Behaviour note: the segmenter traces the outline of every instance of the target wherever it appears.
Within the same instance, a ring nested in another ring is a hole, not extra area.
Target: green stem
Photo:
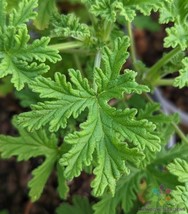
[[[182,140],[186,143],[188,143],[188,140],[184,134],[181,130],[176,124],[172,122],[173,127],[174,127],[176,132]]]
[[[180,47],[177,47],[171,51],[163,56],[160,60],[151,67],[147,75],[146,74],[146,79],[149,80],[155,79],[158,72],[160,68],[170,61],[172,57],[174,57],[177,53],[181,51]]]
[[[60,51],[61,51],[69,49],[78,48],[83,46],[82,42],[74,41],[76,42],[69,42],[57,44],[50,45],[47,47],[53,48],[51,49],[56,49]]]
[[[188,140],[185,135],[177,125],[173,122],[171,122],[172,126],[174,127],[175,131],[177,134],[182,140],[183,141],[186,143],[188,143]],[[144,95],[147,99],[149,102],[154,103],[153,99],[146,93]],[[159,111],[162,112],[162,110]]]
[[[132,61],[133,66],[136,71],[137,71],[137,67],[136,64],[137,60],[135,46],[133,35],[132,30],[132,26],[130,22],[128,22],[127,26],[128,34],[130,38],[130,54]]]
[[[153,84],[153,86],[172,86],[174,82],[174,79],[160,79],[156,80]]]
[[[95,68],[100,68],[101,61],[102,55],[101,57],[101,52],[102,51],[98,50],[95,58],[94,67],[94,71],[95,73]],[[97,92],[97,85],[95,80],[95,76],[93,79],[93,83],[94,91]]]

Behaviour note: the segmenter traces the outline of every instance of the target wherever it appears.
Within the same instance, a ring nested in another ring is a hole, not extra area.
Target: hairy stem
[[[57,44],[56,44],[51,45],[47,46],[53,49],[56,49],[60,51],[66,50],[69,49],[78,48],[83,46],[83,43],[78,41],[73,41],[75,42],[69,42]]]
[[[95,73],[95,68],[100,68],[102,55],[101,56],[101,52],[102,51],[98,50],[95,58],[94,67],[94,71]],[[97,87],[96,82],[94,77],[93,80],[93,86],[96,93],[97,91]]]
[[[175,130],[178,135],[182,140],[183,141],[186,143],[188,143],[188,139],[187,138],[178,126],[174,123],[172,123],[173,126]]]
[[[136,64],[137,60],[135,46],[135,44],[132,31],[132,26],[130,22],[128,22],[127,26],[128,34],[130,38],[130,54],[132,61],[133,66],[136,71],[138,71]]]
[[[155,79],[158,72],[160,68],[170,61],[172,57],[173,57],[178,53],[181,51],[180,47],[177,47],[171,51],[163,56],[160,60],[151,67],[147,75],[146,74],[146,78],[147,80],[151,80]]]
[[[160,79],[156,80],[153,84],[155,86],[172,86],[174,82],[174,79]]]

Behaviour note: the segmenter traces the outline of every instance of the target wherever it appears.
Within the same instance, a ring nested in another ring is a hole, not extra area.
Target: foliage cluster
[[[179,120],[177,115],[165,115],[158,104],[152,101],[148,93],[152,93],[158,85],[172,85],[179,88],[188,86],[188,59],[186,52],[188,45],[188,0],[72,0],[68,3],[76,8],[74,12],[60,13],[54,0],[0,0],[0,76],[2,82],[0,87],[6,89],[2,94],[14,89],[15,96],[20,99],[21,105],[30,109],[14,117],[13,123],[19,132],[18,136],[0,136],[0,156],[5,159],[15,156],[20,161],[43,156],[44,160],[32,173],[32,178],[29,182],[29,196],[33,202],[39,199],[52,170],[56,171],[58,183],[57,189],[61,199],[66,200],[69,195],[69,187],[68,182],[77,177],[84,171],[94,176],[91,183],[92,195],[97,198],[95,204],[87,199],[79,196],[74,196],[71,205],[64,202],[56,209],[57,214],[68,213],[107,214],[124,213],[156,213],[156,209],[165,214],[170,210],[174,213],[188,213],[188,139],[178,127]],[[132,31],[135,21],[138,17],[150,17],[152,11],[159,13],[159,24],[173,23],[166,28],[166,36],[164,40],[164,47],[171,49],[157,62],[151,67],[147,67],[143,62],[137,59]],[[169,148],[167,145],[171,136],[176,132],[182,141]],[[172,191],[168,191],[165,196],[160,192],[157,196],[153,192],[154,188],[160,189],[161,184]],[[168,79],[167,74],[179,71],[179,75],[173,79]],[[126,60],[131,62],[131,67],[127,68]]]

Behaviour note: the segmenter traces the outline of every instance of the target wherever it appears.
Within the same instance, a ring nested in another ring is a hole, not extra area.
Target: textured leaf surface
[[[169,171],[173,174],[177,176],[178,176],[179,181],[182,182],[188,182],[188,165],[187,161],[183,160],[179,158],[175,159],[174,163],[169,164],[168,167]]]
[[[47,47],[49,42],[49,38],[44,37],[36,40],[32,43],[30,41],[30,37],[27,30],[25,23],[34,18],[36,14],[35,10],[37,6],[37,0],[33,0],[29,1],[27,0],[23,0],[19,3],[18,7],[12,10],[9,15],[5,13],[6,9],[6,2],[4,1],[1,2],[3,8],[3,12],[1,14],[2,18],[0,28],[0,54],[1,58],[0,67],[0,78],[1,78],[10,74],[12,77],[11,82],[13,83],[17,90],[21,90],[27,82],[28,85],[35,77],[48,71],[50,67],[42,63],[47,60],[54,63],[61,59],[56,50],[51,49]],[[10,18],[5,19],[6,15]],[[30,62],[36,60],[36,62]]]
[[[10,14],[9,21],[9,25],[17,27],[15,26],[23,25],[26,21],[27,23],[30,19],[34,19],[37,14],[34,10],[38,5],[37,2],[37,0],[22,0],[19,4],[17,9],[13,9],[12,13]]]
[[[175,80],[174,85],[177,87],[182,88],[186,86],[188,86],[188,57],[187,57],[182,60],[182,61],[184,68],[180,69],[180,74]]]
[[[88,25],[82,23],[81,24],[79,19],[76,15],[72,14],[65,15],[61,14],[55,14],[53,17],[52,22],[53,20],[52,25],[53,29],[51,33],[53,37],[66,37],[64,38],[70,37],[74,38],[78,40],[83,41],[87,40],[91,35]]]
[[[177,186],[176,190],[172,191],[172,195],[174,199],[171,202],[172,206],[177,208],[177,209],[181,210],[181,213],[179,214],[186,214],[188,210],[188,183],[186,183],[185,186]]]
[[[65,166],[65,177],[69,179],[79,175],[85,166],[92,165],[94,153],[97,155],[94,173],[96,176],[92,183],[93,191],[95,195],[100,196],[107,189],[114,194],[116,183],[123,173],[129,173],[129,169],[126,165],[126,161],[134,162],[137,166],[143,158],[145,149],[154,153],[160,150],[160,139],[154,133],[155,125],[144,119],[141,120],[136,118],[136,109],[129,109],[119,110],[108,105],[108,101],[115,97],[122,97],[123,93],[140,93],[148,91],[147,87],[136,83],[135,78],[136,74],[132,71],[127,71],[121,76],[120,71],[127,56],[126,50],[128,45],[128,39],[124,38],[115,40],[114,48],[118,48],[111,52],[107,47],[104,51],[103,65],[101,69],[97,69],[94,78],[96,82],[97,92],[89,85],[88,80],[82,77],[79,71],[69,70],[70,82],[67,81],[64,75],[56,73],[54,80],[39,77],[36,81],[32,83],[32,89],[40,94],[41,98],[49,98],[50,101],[42,102],[32,106],[32,111],[21,114],[18,118],[19,124],[31,130],[39,129],[42,126],[49,125],[50,131],[56,131],[60,128],[66,128],[67,119],[72,115],[75,119],[86,107],[89,111],[87,121],[80,125],[80,130],[66,136],[64,141],[71,146],[70,150],[64,155],[60,161],[61,165]],[[132,156],[136,157],[133,160]]]
[[[164,41],[165,41],[164,45],[166,46],[164,47],[171,47],[176,48],[174,47],[180,46],[182,50],[185,50],[188,45],[187,29],[188,25],[187,18],[188,4],[188,0],[172,0],[166,2],[165,5],[160,11],[161,16],[160,17],[160,21],[163,23],[167,23],[171,21],[172,21],[175,23],[173,27],[167,28],[167,36]]]
[[[143,1],[137,0],[94,0],[86,1],[84,0],[85,3],[89,2],[90,10],[94,15],[99,16],[111,22],[115,22],[118,16],[122,16],[128,21],[133,21],[134,17],[136,16],[136,12],[139,11],[145,15],[150,15],[150,14],[152,10],[156,11],[161,8],[163,7],[165,0],[161,1],[153,0],[141,0]]]
[[[117,185],[117,189],[115,194],[114,197],[113,197],[109,195],[104,195],[104,197],[97,203],[93,206],[94,211],[95,214],[99,214],[104,213],[102,214],[107,214],[111,213],[112,214],[116,214],[118,206],[121,205],[121,207],[125,213],[128,213],[132,207],[137,195],[136,195],[139,190],[139,185],[140,179],[143,173],[140,171],[134,171],[128,176],[124,176],[118,181]]]

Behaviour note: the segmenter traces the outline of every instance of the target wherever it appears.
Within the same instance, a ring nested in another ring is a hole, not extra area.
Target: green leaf
[[[86,41],[87,40],[91,37],[91,33],[89,28],[88,25],[82,23],[81,24],[79,19],[76,15],[72,14],[69,14],[65,15],[56,13],[53,17],[52,22],[52,28],[53,28],[51,33],[53,37],[63,37],[68,38],[66,37],[71,37],[78,40],[82,41]]]
[[[107,214],[111,213],[112,214],[116,214],[117,212],[117,207],[121,205],[122,210],[123,208],[124,213],[128,213],[131,209],[132,208],[137,197],[137,193],[139,192],[140,186],[139,188],[141,177],[143,176],[143,172],[139,171],[140,170],[131,171],[131,172],[129,176],[124,176],[118,181],[117,185],[117,189],[115,194],[114,197],[113,197],[109,195],[104,195],[100,201],[93,206],[94,211],[95,214],[99,214],[104,213],[102,214]]]
[[[178,176],[178,180],[181,182],[188,182],[188,162],[179,158],[177,158],[173,161],[175,162],[168,165],[168,167],[169,171],[173,174],[177,176]]]
[[[34,82],[32,84],[33,91],[40,93],[40,98],[50,98],[54,101],[48,101],[41,103],[32,106],[33,112],[23,113],[19,118],[20,123],[25,127],[28,126],[29,130],[38,129],[48,123],[50,124],[50,131],[57,131],[61,126],[62,128],[66,127],[67,120],[72,114],[75,118],[87,107],[93,104],[94,100],[93,94],[94,94],[93,90],[89,88],[88,81],[85,79],[83,79],[79,71],[74,71],[72,68],[69,72],[73,83],[79,89],[75,90],[71,84],[66,82],[66,77],[59,73],[55,73],[55,82],[49,78],[40,77]],[[29,125],[27,122],[31,116],[33,118]]]
[[[25,83],[29,84],[34,78],[48,71],[50,67],[40,62],[44,62],[47,60],[54,63],[61,59],[57,52],[47,47],[49,42],[49,38],[44,37],[39,40],[35,40],[32,44],[28,44],[30,38],[27,31],[26,27],[19,28],[19,30],[12,28],[8,27],[5,34],[2,33],[3,37],[2,38],[2,45],[0,45],[0,53],[3,54],[3,58],[0,64],[0,78],[1,78],[11,73],[12,77],[11,82],[13,83],[17,90],[21,90],[24,87]],[[39,62],[35,62],[31,63],[29,62],[35,59]]]
[[[9,25],[15,27],[23,24],[27,22],[31,19],[33,19],[35,18],[37,14],[37,13],[33,10],[37,8],[38,4],[37,5],[37,0],[22,0],[18,5],[18,7],[17,8],[12,10],[9,17]]]
[[[31,180],[29,181],[28,185],[30,189],[29,193],[29,197],[30,195],[32,201],[35,201],[39,199],[43,191],[45,185],[51,173],[55,163],[56,162],[57,154],[53,154],[55,155],[51,155],[50,158],[46,159],[41,165],[34,170],[32,172],[32,176],[33,176]]]
[[[69,191],[69,188],[66,181],[64,174],[64,169],[58,162],[57,167],[57,172],[58,184],[58,188],[57,188],[59,195],[61,199],[66,199]]]
[[[29,0],[22,0],[19,5],[17,9],[13,9],[8,16],[8,11],[4,16],[9,18],[8,26],[5,22],[0,23],[4,26],[0,26],[0,54],[1,58],[0,65],[0,78],[1,78],[10,74],[12,77],[11,82],[13,83],[17,90],[21,90],[25,84],[29,84],[36,77],[48,71],[50,67],[42,63],[48,61],[54,63],[60,60],[61,58],[58,54],[57,50],[52,49],[47,47],[50,40],[49,38],[45,37],[38,39],[33,42],[30,41],[30,36],[28,32],[27,27],[25,24],[28,20],[33,19],[36,12],[32,11],[37,7],[37,1],[35,0],[27,1]],[[6,12],[6,3],[3,4],[3,0],[2,5],[3,8]],[[30,62],[35,60],[36,62]],[[3,16],[4,11],[1,15]]]
[[[188,86],[188,57],[185,57],[182,61],[184,68],[183,68],[179,70],[180,74],[178,77],[176,77],[174,84],[174,86],[181,88],[186,87],[184,86]]]
[[[187,40],[188,36],[187,29],[188,25],[178,24],[175,23],[175,25],[173,27],[169,28],[166,29],[167,35],[167,36],[164,40],[164,45],[166,48],[171,47],[176,48],[174,47],[180,46],[182,50],[185,50],[187,48],[188,44],[188,38]]]
[[[128,174],[129,170],[126,162],[132,162],[138,166],[144,157],[145,149],[149,153],[153,154],[160,150],[160,139],[154,134],[155,126],[154,124],[144,119],[137,119],[136,114],[136,109],[128,109],[121,110],[111,107],[108,103],[111,98],[117,98],[124,93],[140,93],[148,91],[148,87],[137,84],[135,80],[135,73],[132,71],[127,71],[122,75],[120,75],[120,70],[124,62],[124,56],[127,57],[127,53],[122,54],[122,50],[127,50],[127,38],[115,40],[115,48],[122,46],[120,49],[115,49],[111,52],[108,48],[104,51],[103,66],[100,70],[100,76],[96,69],[95,77],[97,88],[96,94],[93,88],[89,85],[88,80],[82,77],[79,71],[69,70],[70,82],[66,81],[65,76],[59,73],[55,74],[54,81],[49,78],[39,77],[31,85],[33,91],[39,93],[41,98],[47,98],[51,101],[45,101],[32,106],[32,111],[21,114],[17,119],[20,125],[27,128],[31,131],[39,128],[48,124],[50,131],[56,131],[60,128],[65,128],[67,124],[67,120],[72,114],[75,119],[83,111],[87,108],[89,112],[87,121],[80,125],[80,130],[66,136],[64,141],[70,145],[70,149],[67,153],[63,155],[60,161],[61,165],[65,166],[65,176],[68,180],[79,175],[84,168],[93,164],[94,152],[95,156],[94,173],[96,176],[92,183],[93,191],[94,195],[99,196],[107,189],[114,195],[117,180],[125,173]],[[135,156],[134,160],[131,156]]]
[[[32,172],[33,177],[29,183],[30,190],[29,194],[32,200],[32,201],[36,201],[40,196],[44,188],[44,186],[52,170],[55,163],[58,159],[59,155],[57,145],[57,140],[54,134],[48,135],[44,130],[40,130],[36,132],[30,133],[25,130],[18,127],[19,128],[20,136],[18,137],[5,136],[1,135],[0,138],[0,152],[2,158],[9,158],[16,155],[18,161],[28,160],[33,157],[41,156],[45,156],[45,161],[37,168]]]
[[[174,23],[174,26],[171,27],[166,29],[167,33],[167,36],[164,41],[165,41],[164,45],[166,46],[164,47],[171,47],[176,48],[174,47],[180,46],[182,50],[185,50],[187,48],[188,44],[187,29],[188,25],[187,20],[188,0],[172,0],[166,2],[163,8],[161,8],[160,13],[160,22],[163,23],[167,23],[171,21],[175,22]]]
[[[38,0],[38,6],[37,10],[38,14],[35,20],[34,19],[34,24],[39,30],[43,30],[48,27],[50,19],[53,14],[57,12],[57,8],[55,2],[55,0],[48,0],[42,1],[44,0]]]
[[[6,10],[7,4],[6,0],[1,0],[0,3],[0,28],[3,29],[6,25]]]
[[[143,1],[137,0],[96,0],[92,1],[89,1],[90,11],[92,13],[96,16],[99,16],[106,20],[110,22],[115,22],[116,20],[119,16],[124,16],[125,20],[130,22],[133,21],[133,20],[136,15],[137,10],[145,15],[150,15],[150,14],[152,10],[156,11],[163,7],[165,1],[169,1],[167,0],[163,1],[151,0],[141,0]]]
[[[79,196],[74,196],[73,199],[73,205],[67,204],[69,203],[64,203],[57,208],[56,210],[56,214],[76,214],[74,213],[81,214],[92,214],[93,212],[91,207],[87,198]]]
[[[171,203],[177,210],[181,210],[183,212],[179,214],[186,214],[188,210],[188,183],[186,183],[185,186],[177,186],[175,191],[174,189],[171,193],[174,199],[171,202]]]

